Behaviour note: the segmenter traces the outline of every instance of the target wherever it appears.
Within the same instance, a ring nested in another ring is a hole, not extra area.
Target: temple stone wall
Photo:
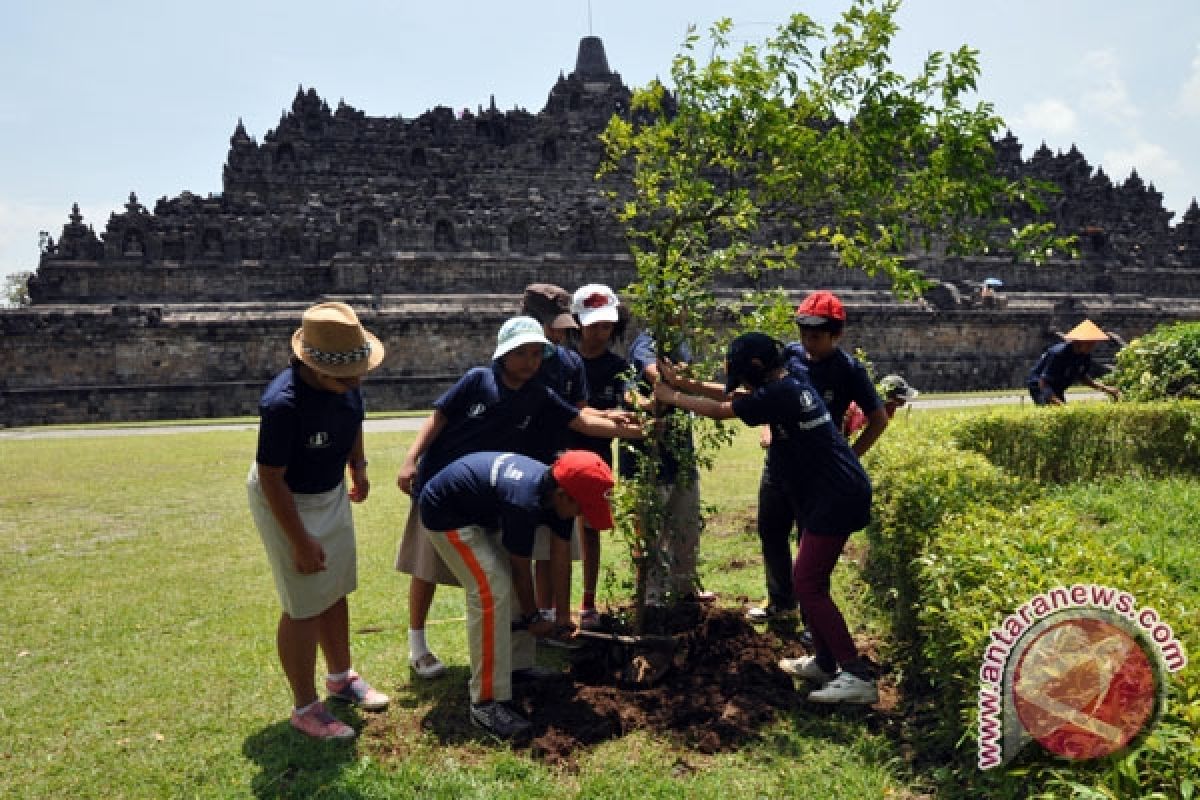
[[[261,389],[289,360],[288,344],[304,305],[196,306],[138,306],[10,312],[0,316],[0,360],[7,368],[0,382],[0,426],[254,415]],[[1164,316],[1163,306],[1144,302],[1117,306],[1101,298],[1090,304],[1039,297],[1005,309],[940,309],[847,294],[850,322],[841,346],[866,350],[878,373],[900,372],[922,390],[1021,387],[1028,370],[1042,350],[1084,315],[1128,340],[1153,328]],[[381,310],[372,310],[359,296],[342,297],[356,306],[365,325],[382,339],[388,350],[384,365],[370,375],[366,391],[371,410],[425,409],[468,368],[489,362],[499,325],[517,309],[517,298],[508,294],[385,298]],[[1200,304],[1170,308],[1171,318],[1200,320]],[[1112,348],[1104,345],[1096,354],[1101,361],[1112,357]]]

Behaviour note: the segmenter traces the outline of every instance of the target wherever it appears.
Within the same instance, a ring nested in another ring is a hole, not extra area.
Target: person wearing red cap
[[[462,455],[485,450],[532,454],[550,433],[567,429],[599,436],[641,437],[641,428],[636,424],[623,424],[571,405],[534,377],[553,347],[535,318],[520,316],[507,320],[499,330],[491,365],[472,368],[435,402],[434,410],[414,439],[396,478],[399,489],[415,498],[425,482]],[[445,665],[430,649],[425,636],[425,624],[438,584],[455,585],[459,582],[428,543],[414,502],[411,506],[395,563],[396,569],[411,576],[408,594],[410,666],[418,678],[436,678],[445,672]],[[558,585],[569,585],[569,561],[564,562],[565,575],[552,576]],[[551,546],[569,552],[569,541],[554,535]],[[570,621],[561,621],[559,626],[566,632]]]
[[[846,432],[847,412],[853,402],[865,419],[865,423],[851,446],[856,456],[864,456],[886,428],[890,418],[864,365],[837,346],[844,331],[847,315],[842,301],[831,291],[819,290],[808,295],[796,309],[795,319],[801,331],[801,340],[784,346],[784,356],[790,370],[800,373],[805,372],[828,410],[837,430]],[[776,616],[794,613],[796,603],[791,591],[790,575],[792,560],[790,541],[796,520],[792,501],[774,479],[769,466],[765,464],[760,482],[757,523],[764,562],[768,595],[767,605],[750,609],[747,615],[753,622],[767,621]],[[766,449],[770,444],[771,429],[767,427],[762,430],[761,444]]]
[[[1027,389],[1036,405],[1061,405],[1066,403],[1065,392],[1073,383],[1080,382],[1109,395],[1114,401],[1120,398],[1120,391],[1091,378],[1091,373],[1095,368],[1091,355],[1098,344],[1110,341],[1111,337],[1089,320],[1085,320],[1063,336],[1064,341],[1048,348],[1041,356],[1027,377]]]
[[[803,372],[788,369],[782,344],[763,333],[748,333],[734,339],[727,350],[726,385],[682,379],[668,361],[659,365],[663,380],[654,387],[655,400],[720,421],[739,417],[746,425],[770,425],[772,436],[766,464],[785,498],[791,501],[793,518],[799,519],[802,533],[799,549],[791,571],[791,586],[811,629],[815,655],[783,659],[779,666],[786,672],[819,685],[807,697],[812,702],[870,704],[878,700],[872,665],[860,656],[843,617],[830,593],[831,575],[850,535],[866,526],[870,520],[871,484],[856,455],[833,423],[831,415]]]
[[[536,604],[531,571],[531,558],[536,528],[549,525],[559,535],[568,535],[576,517],[582,515],[588,525],[599,531],[614,527],[608,496],[615,483],[610,468],[595,453],[569,449],[549,466],[520,454],[482,451],[461,457],[437,473],[421,490],[417,506],[431,543],[466,591],[468,642],[471,663],[470,716],[473,723],[498,736],[509,739],[528,733],[531,723],[512,708],[512,650],[518,639],[549,634],[554,624],[542,617]]]

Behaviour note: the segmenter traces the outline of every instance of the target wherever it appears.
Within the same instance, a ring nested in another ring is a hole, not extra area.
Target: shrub
[[[1152,400],[1200,397],[1200,323],[1175,323],[1159,326],[1149,333],[1136,339],[1118,353],[1112,378],[1115,384],[1129,400]]]
[[[938,697],[954,700],[933,705],[936,722],[923,745],[935,752],[955,751],[955,772],[972,779],[973,791],[980,789],[976,764],[977,698],[980,667],[990,631],[1022,603],[1047,589],[1082,582],[1124,588],[1135,594],[1140,606],[1153,606],[1173,625],[1177,637],[1194,654],[1200,635],[1192,611],[1196,601],[1152,565],[1109,556],[1110,533],[1076,517],[1071,507],[1054,501],[1044,501],[1011,513],[989,507],[947,518],[916,567],[925,600],[917,619],[923,659]],[[1078,765],[1048,760],[1032,747],[1007,769],[986,773],[990,796],[1027,797],[1028,786],[1103,787],[1118,797],[1141,796],[1150,791],[1169,791],[1173,797],[1200,772],[1200,756],[1190,742],[1200,724],[1200,682],[1194,670],[1185,670],[1171,679],[1167,714],[1145,744],[1128,753]]]
[[[872,519],[867,531],[870,546],[865,575],[882,605],[890,612],[894,634],[903,641],[917,643],[917,613],[923,601],[913,564],[924,554],[946,516],[992,506],[1012,508],[1036,495],[1036,488],[1016,479],[978,454],[960,450],[941,440],[941,432],[934,430],[935,442],[921,445],[919,435],[923,432],[909,429],[897,436],[889,434],[871,453],[868,467],[876,485]],[[911,647],[895,653],[896,664],[907,680],[918,680],[922,672],[919,647]]]
[[[1037,747],[1026,748],[1010,766],[982,773],[978,770],[976,728],[980,669],[990,631],[1021,604],[1052,587],[1082,582],[1118,587],[1136,595],[1139,604],[1156,607],[1190,653],[1200,650],[1200,627],[1194,613],[1198,598],[1189,585],[1175,580],[1153,560],[1121,550],[1121,520],[1108,527],[1067,499],[1050,498],[1035,482],[1088,480],[1102,474],[1196,472],[1197,404],[1147,406],[1099,406],[951,418],[937,425],[890,434],[870,455],[868,467],[876,483],[875,519],[868,530],[871,546],[867,577],[892,610],[897,663],[906,671],[904,683],[921,706],[916,744],[923,760],[943,765],[935,772],[941,786],[950,796],[1028,797],[1032,795],[1096,797],[1189,796],[1200,772],[1200,750],[1194,746],[1200,727],[1200,674],[1188,668],[1171,679],[1166,716],[1139,747],[1106,759],[1076,764],[1048,758]],[[1040,454],[1053,446],[1070,455],[1053,461]]]
[[[1027,409],[1018,413],[1000,411],[963,419],[952,433],[960,446],[985,455],[991,462],[1019,476],[1041,482],[1069,483],[1115,474],[1155,476],[1200,471],[1200,403],[1084,405],[1047,409]]]

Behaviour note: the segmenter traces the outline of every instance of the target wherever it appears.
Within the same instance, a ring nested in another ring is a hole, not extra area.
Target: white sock
[[[296,708],[295,712],[299,717],[309,712],[315,706],[321,701],[316,700],[311,703],[301,708]]]
[[[327,681],[337,684],[343,682],[348,679],[351,670],[347,669],[346,671],[340,673],[327,675]]]
[[[415,661],[424,655],[431,652],[427,644],[424,629],[410,629],[408,634],[410,654],[410,659]]]

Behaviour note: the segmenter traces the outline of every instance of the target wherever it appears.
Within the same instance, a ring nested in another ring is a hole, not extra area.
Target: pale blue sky
[[[370,115],[413,117],[436,105],[476,108],[494,94],[498,107],[539,111],[560,71],[572,71],[579,37],[589,34],[588,0],[513,0],[509,2],[410,2],[406,0],[212,0],[184,3],[167,0],[4,0],[0,13],[0,274],[36,267],[39,229],[57,236],[74,201],[99,234],[132,189],[147,207],[166,194],[219,192],[229,138],[239,117],[257,140],[276,125],[299,85],[315,88],[333,107],[341,99]],[[981,98],[991,101],[1023,143],[1025,158],[1044,140],[1055,151],[1077,144],[1093,166],[1102,166],[1116,183],[1134,168],[1165,195],[1165,205],[1180,216],[1200,188],[1197,148],[1200,119],[1200,2],[1191,0],[1132,3],[1115,0],[907,0],[898,18],[902,29],[892,50],[898,66],[910,73],[930,50],[952,50],[965,43],[982,51]],[[610,65],[631,87],[664,75],[689,22],[705,27],[721,15],[734,18],[739,38],[758,39],[796,10],[828,23],[845,2],[750,0],[591,0],[591,32],[604,39]]]

